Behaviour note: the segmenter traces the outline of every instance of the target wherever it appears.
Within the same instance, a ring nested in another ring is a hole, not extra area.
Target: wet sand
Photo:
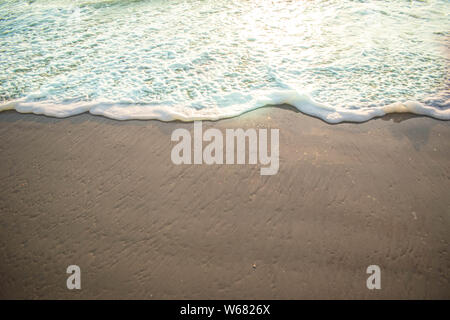
[[[286,108],[263,108],[232,119],[203,123],[203,128],[280,128],[280,167],[277,176],[260,176],[259,165],[173,165],[169,156],[175,143],[170,141],[171,132],[177,128],[193,129],[193,123],[146,121],[116,121],[86,114],[64,119],[7,112],[0,113],[0,168],[1,182],[0,205],[0,298],[48,299],[136,298],[155,299],[369,299],[450,298],[450,259],[448,250],[450,238],[450,123],[428,118],[396,115],[359,124],[330,125]],[[82,290],[66,289],[66,267],[72,264],[80,265]],[[381,267],[381,290],[368,290],[366,268],[373,263]]]

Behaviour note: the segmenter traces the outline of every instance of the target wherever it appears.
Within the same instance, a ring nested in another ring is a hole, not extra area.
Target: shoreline
[[[10,111],[0,112],[0,155],[2,186],[0,201],[0,297],[4,299],[121,299],[125,298],[172,299],[450,299],[448,244],[450,235],[450,122],[407,114],[392,114],[361,123],[341,123],[333,125],[283,106],[260,108],[232,118],[203,122],[204,128],[276,128],[280,129],[280,164],[278,174],[271,176],[259,176],[260,165],[173,165],[169,157],[174,143],[169,139],[176,127],[193,131],[193,122],[133,120],[118,121],[85,113],[62,119]],[[69,291],[65,286],[67,265],[79,264],[82,274],[82,290]],[[373,263],[381,267],[381,290],[368,290],[366,268]]]
[[[363,107],[355,109],[350,109],[339,107],[334,107],[316,101],[306,94],[302,94],[294,90],[285,91],[276,91],[265,94],[259,94],[260,98],[253,98],[245,103],[232,105],[222,108],[219,104],[214,108],[197,108],[178,105],[153,104],[122,102],[113,102],[105,100],[81,101],[71,103],[29,102],[18,99],[0,103],[0,112],[15,111],[19,113],[41,115],[62,119],[86,113],[96,116],[102,116],[109,119],[122,121],[127,120],[158,120],[164,122],[180,121],[184,122],[203,121],[218,121],[238,117],[262,108],[285,106],[305,115],[319,119],[329,124],[350,123],[362,123],[392,114],[411,114],[419,116],[426,116],[434,119],[446,121],[450,121],[450,108],[441,108],[447,104],[437,97],[431,98],[439,105],[433,106],[423,102],[410,100],[391,103],[375,107]]]

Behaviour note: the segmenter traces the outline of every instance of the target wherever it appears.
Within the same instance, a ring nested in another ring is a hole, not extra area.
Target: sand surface
[[[373,298],[450,298],[450,262],[449,251],[450,231],[450,123],[422,117],[393,116],[358,124],[331,125],[285,108],[263,108],[237,118],[203,123],[203,128],[280,128],[280,169],[276,176],[260,176],[259,165],[173,165],[170,159],[172,131],[177,128],[193,129],[193,123],[146,121],[115,121],[86,114],[65,119],[5,112],[0,113],[0,298],[74,298],[226,299]],[[66,267],[72,264],[80,265],[82,290],[66,289]],[[381,290],[368,290],[366,268],[373,263],[381,267]]]

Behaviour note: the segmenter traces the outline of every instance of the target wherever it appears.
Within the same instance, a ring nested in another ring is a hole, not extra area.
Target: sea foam
[[[310,96],[291,90],[275,91],[266,94],[262,93],[257,94],[250,101],[240,104],[238,102],[225,108],[218,108],[197,109],[181,105],[133,104],[125,101],[121,103],[104,101],[79,102],[62,104],[57,104],[46,102],[28,102],[21,100],[11,101],[0,105],[0,111],[13,109],[21,113],[31,113],[60,118],[68,117],[86,112],[118,120],[142,119],[140,120],[154,119],[165,121],[173,121],[216,120],[238,116],[244,113],[261,107],[287,104],[293,106],[301,112],[305,114],[319,118],[329,123],[352,122],[362,122],[391,113],[409,113],[431,117],[442,120],[450,120],[450,108],[443,109],[425,105],[416,101],[398,102],[383,106],[350,110],[342,108],[336,108],[315,102]]]
[[[0,2],[0,102],[0,110],[14,109],[19,112],[64,117],[86,112],[115,119],[156,119],[167,121],[215,120],[239,115],[250,110],[269,105],[289,104],[306,114],[320,118],[329,123],[348,121],[359,122],[394,112],[410,112],[448,121],[450,111],[448,39],[450,2],[446,0],[431,0],[426,2],[386,1],[369,2],[312,0],[307,2],[239,0],[215,1],[179,0],[165,1],[37,0],[32,2],[21,0],[5,0]]]

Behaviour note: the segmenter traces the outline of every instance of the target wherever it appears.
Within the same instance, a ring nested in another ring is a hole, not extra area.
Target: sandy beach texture
[[[450,123],[428,118],[397,115],[358,124],[347,123],[331,125],[285,108],[263,108],[232,119],[203,123],[203,128],[280,128],[280,167],[277,176],[260,176],[259,165],[173,165],[170,159],[172,131],[177,128],[193,129],[193,123],[146,121],[116,121],[86,114],[64,119],[7,112],[0,113],[0,168],[1,182],[0,205],[0,298],[58,298],[78,299],[82,298],[223,299],[376,298],[450,298],[450,259],[449,255],[450,227]],[[66,267],[72,263],[81,267],[81,290],[66,289]],[[368,290],[366,268],[373,263],[381,267],[381,290]]]

